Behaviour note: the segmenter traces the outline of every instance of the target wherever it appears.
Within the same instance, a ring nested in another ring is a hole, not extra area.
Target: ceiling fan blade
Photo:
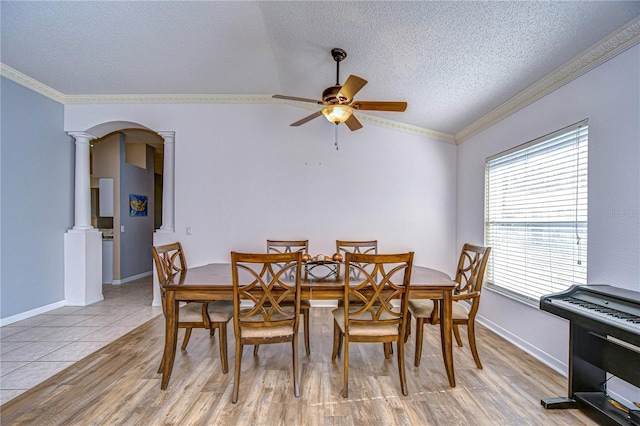
[[[296,97],[276,94],[272,96],[273,98],[280,99],[297,101],[302,102],[306,102],[318,104],[323,104],[323,102],[318,100],[306,98]]]
[[[322,116],[322,111],[320,110],[298,121],[291,124],[290,126],[299,126],[311,120],[320,116]]]
[[[350,75],[347,79],[345,83],[340,90],[339,97],[345,97],[347,102],[351,101],[357,92],[361,90],[367,83],[367,80],[355,75]]]
[[[359,129],[363,127],[359,120],[352,114],[345,122],[345,123],[351,131],[354,131]]]
[[[407,107],[407,102],[380,101],[355,101],[350,105],[353,109],[360,110],[386,111],[397,112],[404,112]]]

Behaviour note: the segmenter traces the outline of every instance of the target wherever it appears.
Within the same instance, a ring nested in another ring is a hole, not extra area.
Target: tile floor
[[[0,404],[3,404],[76,362],[162,313],[161,307],[151,307],[153,296],[152,277],[151,276],[120,285],[103,285],[104,300],[85,307],[68,306],[56,309],[0,328]]]

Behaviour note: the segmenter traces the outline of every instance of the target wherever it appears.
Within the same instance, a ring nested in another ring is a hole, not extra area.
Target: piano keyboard
[[[640,316],[620,311],[615,309],[572,297],[564,297],[566,298],[553,300],[552,304],[563,306],[567,309],[581,313],[596,320],[609,322],[610,324],[640,335]]]

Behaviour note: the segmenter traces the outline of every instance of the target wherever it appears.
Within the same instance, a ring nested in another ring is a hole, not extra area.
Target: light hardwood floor
[[[171,380],[166,391],[160,391],[161,375],[156,373],[161,357],[164,329],[162,316],[150,321],[5,404],[0,409],[2,425],[26,424],[79,425],[338,425],[589,425],[596,424],[578,410],[543,410],[539,398],[565,395],[568,380],[483,327],[477,330],[480,356],[485,369],[477,369],[468,348],[454,348],[457,388],[450,388],[444,371],[437,327],[427,325],[421,368],[413,368],[413,338],[409,341],[406,354],[409,397],[401,396],[395,355],[388,361],[384,357],[381,344],[351,344],[349,399],[342,398],[342,357],[331,363],[332,321],[329,308],[313,308],[311,312],[311,357],[300,355],[301,377],[301,397],[295,399],[292,388],[290,344],[264,345],[256,358],[250,347],[244,350],[239,400],[235,405],[230,402],[233,383],[234,345],[232,326],[228,325],[230,374],[221,374],[217,339],[210,338],[205,330],[194,330],[187,351],[178,351]],[[300,353],[304,354],[303,342],[300,338]]]

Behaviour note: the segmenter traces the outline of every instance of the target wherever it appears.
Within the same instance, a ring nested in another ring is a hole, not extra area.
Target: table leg
[[[172,291],[166,291],[166,316],[165,339],[165,343],[163,361],[163,374],[161,386],[162,391],[166,389],[170,378],[174,362],[176,350],[178,326],[178,304]]]
[[[445,291],[443,297],[440,301],[440,325],[442,350],[445,367],[449,381],[451,387],[456,387],[453,361],[452,344],[452,291]]]

